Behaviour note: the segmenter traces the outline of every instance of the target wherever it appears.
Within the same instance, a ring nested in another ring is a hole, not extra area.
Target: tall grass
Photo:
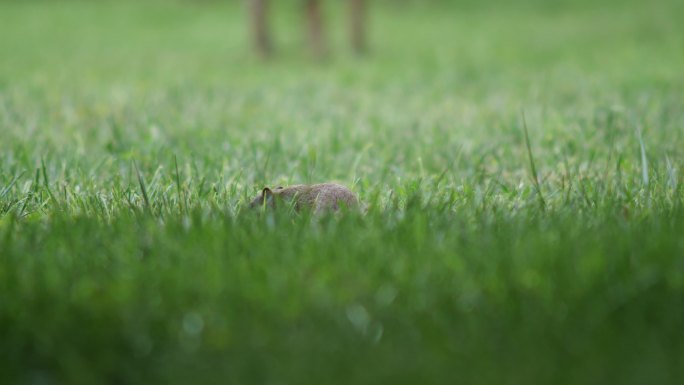
[[[472,384],[567,383],[676,384],[684,381],[684,259],[682,191],[684,59],[681,7],[676,1],[555,4],[540,7],[529,1],[523,8],[457,3],[373,3],[372,55],[360,60],[346,50],[341,32],[330,33],[333,56],[325,64],[308,61],[293,10],[280,3],[275,23],[281,48],[277,60],[262,63],[248,53],[241,7],[217,2],[113,3],[0,2],[0,383],[341,383]],[[331,181],[349,184],[364,202],[365,212],[313,217],[288,211],[249,211],[244,205],[264,186]],[[341,31],[342,21],[335,4],[328,8],[331,25]]]

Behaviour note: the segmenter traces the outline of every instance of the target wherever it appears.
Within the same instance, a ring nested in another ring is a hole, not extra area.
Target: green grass
[[[603,384],[684,383],[684,168],[684,8],[676,1],[541,2],[530,0],[516,3],[375,2],[372,11],[372,54],[356,59],[344,42],[342,10],[330,5],[332,56],[322,64],[308,58],[293,8],[281,2],[276,16],[279,50],[276,60],[265,63],[250,55],[242,8],[227,1],[140,2],[0,2],[0,382],[15,384],[169,383],[306,384],[394,383],[403,384]],[[286,212],[264,213],[246,211],[243,206],[262,186],[332,181],[351,185],[368,207],[367,213],[317,218]]]

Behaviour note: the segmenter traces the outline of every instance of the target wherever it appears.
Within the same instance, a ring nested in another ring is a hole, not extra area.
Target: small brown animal
[[[283,203],[287,205],[292,205],[296,211],[306,210],[309,209],[316,213],[331,211],[336,211],[344,205],[347,209],[354,209],[358,208],[359,204],[357,196],[348,188],[338,184],[330,183],[322,183],[324,184],[304,185],[294,185],[286,187],[279,187],[272,189],[265,187],[258,196],[251,201],[250,206],[251,208],[264,206],[274,208]]]

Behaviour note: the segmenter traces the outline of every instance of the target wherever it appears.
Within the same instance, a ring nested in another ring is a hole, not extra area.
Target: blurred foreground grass
[[[334,49],[327,63],[310,61],[300,43],[297,14],[281,3],[276,19],[280,49],[278,59],[265,64],[249,55],[241,7],[224,2],[0,2],[0,381],[4,383],[380,383],[681,383],[684,379],[684,217],[681,181],[684,116],[684,13],[677,1],[539,4],[373,3],[372,55],[355,59],[345,48],[338,8],[329,8]],[[354,188],[368,205],[368,214],[316,219],[284,213],[260,215],[242,210],[242,204],[263,185],[316,182],[336,179]],[[540,185],[534,185],[523,130],[523,111]]]

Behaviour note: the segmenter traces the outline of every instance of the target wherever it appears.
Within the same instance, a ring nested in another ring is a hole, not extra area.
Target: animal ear
[[[262,195],[263,203],[268,205],[270,206],[274,206],[275,202],[274,201],[274,196],[273,192],[270,188],[266,187],[262,190]]]

